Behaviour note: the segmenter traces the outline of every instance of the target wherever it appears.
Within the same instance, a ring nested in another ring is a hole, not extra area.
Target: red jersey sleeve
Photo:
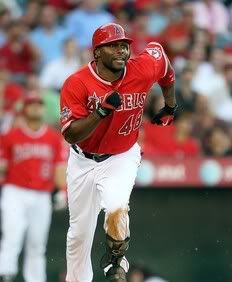
[[[1,135],[0,146],[0,156],[1,162],[6,163],[4,162],[8,162],[11,158],[11,139],[9,134],[5,134],[7,135]]]
[[[74,74],[67,79],[64,84],[61,91],[60,103],[61,113],[60,112],[61,131],[62,133],[69,127],[72,121],[82,118],[86,117],[88,115],[87,104],[88,95],[86,87],[84,85],[79,78],[74,75],[76,74]]]
[[[168,68],[168,64],[169,64],[167,56],[163,48],[159,43],[155,42],[150,42],[146,47],[142,54],[141,55],[143,58],[143,63],[147,65],[148,66],[152,66],[148,69],[153,73],[151,73],[153,80],[154,81],[158,81],[166,75]]]

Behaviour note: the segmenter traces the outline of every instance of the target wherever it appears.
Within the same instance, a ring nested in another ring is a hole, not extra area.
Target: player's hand
[[[156,124],[162,126],[167,126],[171,124],[174,120],[176,111],[178,107],[177,104],[175,107],[171,107],[165,104],[165,106],[152,118],[151,123]]]
[[[96,110],[98,114],[101,118],[105,118],[107,116],[113,111],[117,109],[117,108],[121,106],[122,102],[122,98],[118,92],[114,91],[107,93],[104,98],[102,102],[103,103],[99,103]]]
[[[63,210],[67,208],[67,191],[65,190],[59,190],[61,191],[57,191],[54,196],[54,201],[53,208],[56,212],[57,211]]]

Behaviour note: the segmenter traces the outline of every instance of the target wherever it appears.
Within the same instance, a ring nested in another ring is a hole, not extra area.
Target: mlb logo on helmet
[[[33,103],[40,104],[44,104],[42,97],[38,94],[40,93],[32,92],[28,94],[24,97],[23,105],[24,103],[24,106],[31,104],[35,104]]]

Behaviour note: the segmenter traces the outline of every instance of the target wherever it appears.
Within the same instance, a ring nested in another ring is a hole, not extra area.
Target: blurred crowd
[[[45,107],[45,121],[58,129],[59,125],[59,97],[60,89],[66,77],[83,65],[92,60],[91,39],[94,30],[101,25],[110,22],[117,22],[125,28],[128,34],[134,41],[131,47],[131,57],[138,55],[150,41],[157,41],[162,44],[176,71],[176,93],[179,109],[176,121],[173,126],[161,128],[150,124],[149,119],[163,104],[162,96],[158,85],[154,86],[149,96],[139,140],[143,148],[144,154],[155,154],[163,156],[217,156],[221,157],[232,156],[232,1],[206,0],[197,1],[177,0],[66,0],[0,0],[0,133],[3,134],[16,124],[19,116],[23,98],[30,93],[36,93],[42,96]]]

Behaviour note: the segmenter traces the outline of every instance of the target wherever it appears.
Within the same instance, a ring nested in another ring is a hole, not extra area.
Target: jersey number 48
[[[135,114],[130,115],[128,118],[119,130],[118,133],[123,135],[125,136],[131,133],[132,130],[137,130],[140,126],[142,122],[143,113],[143,109],[142,111],[141,109],[137,115]]]

